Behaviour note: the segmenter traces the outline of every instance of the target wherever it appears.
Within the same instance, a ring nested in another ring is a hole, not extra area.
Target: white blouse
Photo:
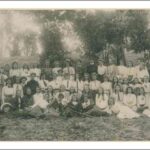
[[[100,108],[101,109],[106,109],[108,106],[108,99],[106,98],[107,97],[102,95],[96,94],[96,106]]]
[[[124,104],[131,108],[134,106],[136,106],[136,96],[133,94],[126,94],[125,96],[124,94],[123,102]]]
[[[146,97],[144,95],[140,95],[138,96],[137,97],[137,105],[138,107],[146,105]]]
[[[97,80],[93,81],[90,81],[90,89],[93,90],[98,90],[101,84],[101,82]]]
[[[107,67],[103,65],[101,67],[99,64],[98,69],[98,74],[100,75],[104,75],[106,72]]]

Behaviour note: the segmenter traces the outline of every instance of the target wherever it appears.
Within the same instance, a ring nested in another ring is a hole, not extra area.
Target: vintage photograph
[[[0,13],[0,141],[150,141],[150,37],[150,10],[138,9],[71,9],[19,10],[15,9],[3,10],[1,8]]]

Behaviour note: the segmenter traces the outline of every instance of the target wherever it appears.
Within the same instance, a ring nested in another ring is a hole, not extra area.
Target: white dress
[[[112,83],[110,82],[103,82],[102,84],[101,82],[101,87],[105,90],[110,90],[111,94],[112,92]]]
[[[126,106],[119,102],[116,102],[114,106],[111,107],[112,112],[116,113],[118,118],[121,119],[129,119],[136,118],[140,117],[140,115],[127,106]]]
[[[100,108],[101,111],[105,112],[109,112],[108,99],[109,99],[107,95],[102,96],[104,95],[102,95],[96,94],[96,105],[99,109]]]
[[[37,93],[33,95],[33,99],[34,103],[31,107],[34,108],[37,106],[38,106],[43,109],[46,109],[49,103],[44,99],[44,95],[41,93]]]
[[[136,96],[133,94],[125,94],[123,98],[123,101],[124,105],[125,105],[132,109],[136,109],[136,103],[137,105],[136,100]]]

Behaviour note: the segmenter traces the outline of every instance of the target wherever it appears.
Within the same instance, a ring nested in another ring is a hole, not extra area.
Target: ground
[[[120,120],[115,117],[116,116],[110,117],[91,117],[93,118],[85,117],[87,118],[80,117],[76,117],[67,119],[63,118],[57,118],[51,117],[44,119],[34,119],[36,118],[29,119],[17,118],[9,115],[9,117],[6,115],[0,114],[0,141],[146,141],[150,140],[150,118],[144,117],[143,117],[136,119],[128,120],[130,119]]]

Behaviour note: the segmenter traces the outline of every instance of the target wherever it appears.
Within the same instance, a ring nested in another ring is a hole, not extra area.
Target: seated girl
[[[103,88],[100,87],[97,94],[96,93],[95,103],[94,107],[90,110],[89,109],[88,114],[96,116],[102,116],[109,115],[111,112],[109,108],[108,102],[110,95],[110,94],[109,90],[105,90],[104,92]]]
[[[131,109],[127,106],[123,105],[123,104],[116,101],[115,100],[112,96],[109,100],[108,105],[109,103],[109,107],[113,115],[114,114],[115,114],[117,118],[122,119],[129,119],[136,118],[140,117],[140,115]]]
[[[150,86],[149,77],[148,76],[144,76],[143,81],[142,87],[143,86],[144,87],[146,100],[146,104],[150,110]]]
[[[126,90],[126,94],[124,96],[123,101],[124,105],[128,106],[130,108],[135,111],[137,110],[136,101],[136,96],[133,92],[133,91],[132,87],[128,87]]]
[[[30,113],[30,114],[36,117],[39,117],[44,114],[48,112],[48,108],[49,104],[44,98],[44,96],[41,92],[41,90],[39,86],[36,87],[36,92],[33,96],[33,105],[29,107],[31,108]]]
[[[18,89],[19,90],[21,91],[21,97],[23,97],[23,88],[20,81],[20,77],[19,76],[15,76],[14,80],[15,78],[15,83],[13,85],[14,90],[15,94],[16,97],[16,93]]]
[[[142,113],[147,116],[150,117],[150,111],[147,106],[146,104],[146,100],[144,88],[142,87],[140,88],[139,89],[139,94],[137,96],[137,111],[138,113]]]
[[[114,91],[112,95],[112,96],[116,102],[121,102],[122,104],[124,95],[123,93],[120,85],[119,84],[114,87]]]
[[[84,86],[84,89],[82,94],[80,103],[81,111],[84,112],[85,112],[93,108],[94,104],[94,98],[93,94],[90,89],[88,84]]]
[[[108,90],[109,90],[111,94],[112,92],[112,84],[109,80],[109,78],[105,76],[104,79],[104,81],[105,82],[101,83],[101,87],[105,90],[103,91]]]

